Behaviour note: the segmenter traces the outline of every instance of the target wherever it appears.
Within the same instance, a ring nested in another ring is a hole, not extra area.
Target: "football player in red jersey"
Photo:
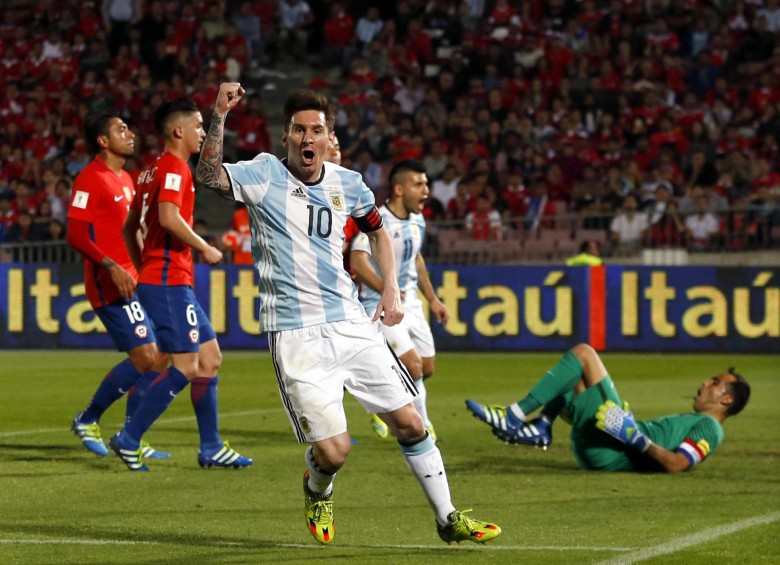
[[[73,419],[71,428],[88,450],[100,456],[108,455],[108,450],[102,440],[99,422],[101,416],[113,403],[127,393],[126,419],[130,418],[139,404],[142,395],[166,364],[166,357],[157,350],[153,328],[145,311],[135,295],[137,274],[124,243],[120,227],[124,222],[135,190],[133,181],[123,168],[126,158],[134,154],[134,134],[117,112],[100,111],[90,114],[85,121],[85,134],[88,148],[95,157],[76,177],[69,208],[67,242],[83,256],[86,296],[118,349],[128,353],[128,357],[110,370],[99,386],[87,408]],[[142,448],[146,457],[167,458],[168,454],[155,451],[146,444]]]
[[[194,153],[198,153],[205,134],[202,117],[195,103],[185,97],[163,103],[155,112],[155,126],[165,139],[165,151],[148,169],[139,175],[137,190],[122,232],[131,258],[139,272],[138,294],[154,322],[160,350],[170,355],[172,364],[152,384],[137,411],[123,429],[110,440],[110,446],[132,471],[148,471],[141,458],[140,443],[144,434],[166,409],[176,395],[189,384],[200,434],[199,464],[203,467],[245,467],[252,464],[252,460],[237,453],[219,436],[217,416],[217,375],[222,357],[215,333],[193,290],[194,276],[192,250],[200,251],[206,263],[213,265],[222,260],[222,253],[193,231],[194,184],[187,160]],[[143,251],[136,237],[139,230],[143,241]]]

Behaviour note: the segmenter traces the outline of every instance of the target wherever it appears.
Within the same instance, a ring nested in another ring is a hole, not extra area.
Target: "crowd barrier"
[[[685,351],[780,352],[780,269],[773,267],[634,266],[613,264],[605,267],[516,266],[474,266],[431,264],[431,278],[438,296],[448,307],[452,317],[446,325],[432,324],[438,350],[560,351],[584,341],[603,351]],[[0,263],[0,348],[112,348],[111,341],[86,300],[80,264],[32,264]],[[259,333],[257,275],[252,267],[196,265],[196,293],[216,331],[223,349],[267,349],[267,338]]]

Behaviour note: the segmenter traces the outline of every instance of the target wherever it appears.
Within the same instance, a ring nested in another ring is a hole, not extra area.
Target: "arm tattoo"
[[[228,177],[222,168],[223,156],[223,141],[225,116],[220,116],[213,114],[209,130],[202,147],[196,170],[196,181],[199,185],[214,191],[223,196],[230,196],[230,185]]]

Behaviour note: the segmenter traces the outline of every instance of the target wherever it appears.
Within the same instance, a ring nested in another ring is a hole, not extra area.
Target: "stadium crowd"
[[[387,2],[292,0],[223,1],[51,0],[5,7],[0,26],[0,116],[0,242],[62,240],[71,182],[89,160],[83,137],[83,119],[90,110],[115,106],[137,134],[137,154],[125,164],[131,175],[150,164],[162,149],[152,123],[152,112],[163,101],[188,94],[208,118],[221,81],[246,81],[258,68],[309,63],[317,74],[308,86],[322,90],[337,103],[337,128],[344,165],[363,173],[366,183],[382,197],[391,163],[410,158],[424,160],[433,191],[426,217],[464,227],[464,238],[498,239],[506,229],[529,232],[550,226],[560,214],[578,214],[580,227],[609,233],[614,246],[737,248],[769,244],[780,222],[780,0],[402,0]],[[261,98],[256,94],[233,113],[227,125],[236,135],[235,158],[245,159],[273,148]]]

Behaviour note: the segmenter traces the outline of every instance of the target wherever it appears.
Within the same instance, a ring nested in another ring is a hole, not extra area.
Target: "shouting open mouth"
[[[308,167],[313,165],[315,160],[315,152],[310,149],[306,149],[302,151],[302,161],[303,165]]]

